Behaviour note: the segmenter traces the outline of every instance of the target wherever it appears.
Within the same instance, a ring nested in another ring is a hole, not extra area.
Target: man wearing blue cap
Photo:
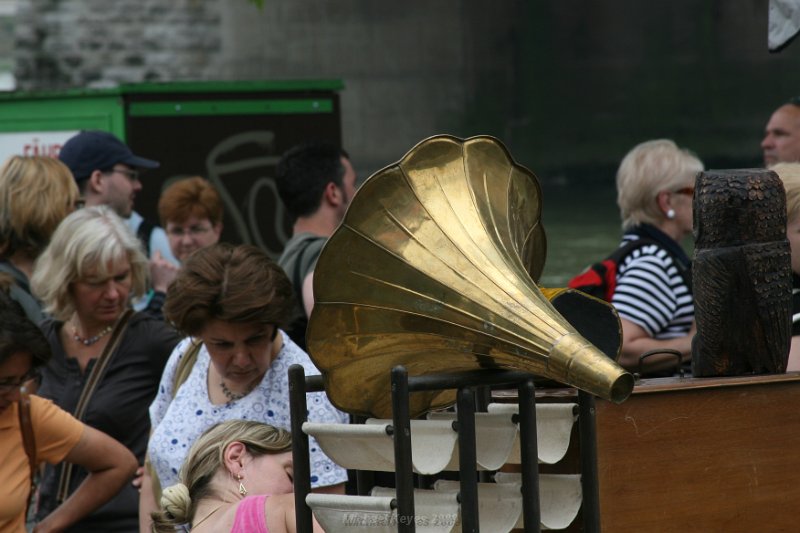
[[[59,159],[70,168],[87,206],[98,205],[107,205],[126,221],[132,232],[141,239],[149,256],[155,259],[159,255],[174,265],[178,264],[170,249],[165,231],[161,228],[147,221],[133,210],[135,197],[142,188],[142,184],[139,178],[140,169],[154,169],[160,166],[159,162],[135,155],[127,145],[108,132],[92,130],[85,130],[67,140],[60,150]]]

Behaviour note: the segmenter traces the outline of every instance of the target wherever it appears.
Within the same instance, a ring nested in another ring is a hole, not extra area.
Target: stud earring
[[[239,481],[239,484],[238,491],[241,496],[246,496],[248,491],[247,490],[243,484],[241,475],[237,473],[237,481]]]
[[[671,220],[675,218],[676,214],[674,210],[675,209],[670,208],[666,213],[666,218]]]

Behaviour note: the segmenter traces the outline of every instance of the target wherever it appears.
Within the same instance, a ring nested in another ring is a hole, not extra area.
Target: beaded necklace
[[[70,323],[72,334],[74,340],[81,343],[86,346],[90,346],[96,343],[103,337],[109,333],[113,330],[113,325],[108,326],[92,337],[84,338],[79,335],[76,328],[74,324]]]

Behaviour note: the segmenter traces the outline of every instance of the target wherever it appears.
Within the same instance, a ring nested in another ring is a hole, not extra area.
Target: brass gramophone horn
[[[382,417],[391,417],[390,368],[402,363],[411,375],[492,368],[526,371],[565,383],[618,403],[627,398],[633,387],[633,377],[582,337],[553,307],[536,285],[545,261],[545,235],[540,223],[541,193],[538,181],[529,170],[516,164],[499,140],[484,136],[463,140],[448,136],[436,136],[420,142],[398,163],[373,174],[356,193],[342,223],[326,245],[315,268],[314,284],[315,304],[307,332],[309,354],[323,374],[328,395],[336,407],[352,413]],[[454,403],[453,391],[412,393],[410,409],[413,415]]]

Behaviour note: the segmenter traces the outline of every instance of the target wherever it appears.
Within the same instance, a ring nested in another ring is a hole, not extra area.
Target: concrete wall
[[[17,75],[20,89],[80,87],[111,82],[167,81],[194,79],[342,79],[346,87],[341,96],[344,143],[362,177],[398,159],[420,139],[438,133],[467,134],[465,126],[483,114],[481,106],[501,107],[511,97],[513,69],[511,28],[514,3],[502,3],[483,13],[483,2],[454,0],[413,0],[397,3],[362,0],[267,0],[261,10],[245,0],[91,0],[80,2],[61,2],[54,0],[23,0],[17,22]],[[478,102],[475,87],[488,79],[496,93],[496,102]],[[477,125],[472,131],[486,133]]]
[[[218,72],[223,78],[234,79],[242,76],[261,78],[341,78],[347,86],[342,94],[343,139],[358,168],[373,170],[395,161],[423,137],[439,133],[462,133],[466,117],[475,102],[475,84],[487,70],[503,72],[494,80],[498,95],[507,98],[512,88],[509,79],[513,67],[509,26],[514,4],[500,2],[496,8],[476,19],[472,6],[479,3],[458,0],[383,2],[368,0],[341,0],[334,2],[322,0],[286,1],[268,0],[262,13],[244,2],[228,1],[222,7],[222,50]]]
[[[114,81],[213,79],[259,79],[340,78],[346,83],[342,96],[343,140],[362,176],[398,159],[416,142],[437,132],[466,136],[484,133],[499,135],[519,160],[534,169],[544,181],[571,183],[573,176],[601,175],[607,180],[625,151],[647,138],[668,137],[694,150],[711,166],[759,164],[759,140],[770,111],[791,95],[800,93],[800,42],[794,42],[778,55],[766,52],[767,0],[676,0],[669,2],[574,0],[506,0],[490,3],[477,0],[409,0],[403,3],[368,0],[266,0],[262,11],[246,0],[21,0],[17,26],[17,76],[20,88],[64,88]]]

